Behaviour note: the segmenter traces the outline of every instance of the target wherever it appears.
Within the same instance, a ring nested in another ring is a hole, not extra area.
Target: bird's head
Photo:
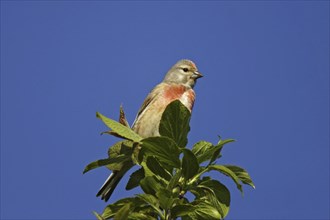
[[[170,83],[183,84],[192,88],[193,88],[195,84],[197,79],[202,77],[203,76],[198,70],[196,66],[192,61],[185,59],[177,62],[167,73],[164,79],[164,82]]]

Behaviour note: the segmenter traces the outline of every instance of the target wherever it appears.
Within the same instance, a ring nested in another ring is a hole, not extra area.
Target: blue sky
[[[247,169],[255,182],[256,191],[246,186],[244,198],[240,194],[233,182],[215,173],[211,175],[225,183],[232,193],[231,210],[227,219],[329,219],[329,1],[167,1],[153,2],[113,1],[1,1],[1,219],[91,219],[93,210],[101,212],[106,204],[94,196],[110,171],[104,168],[82,175],[83,167],[90,162],[105,157],[108,147],[118,140],[109,136],[99,136],[106,127],[94,116],[97,110],[111,118],[117,118],[120,103],[124,105],[128,119],[132,123],[139,108],[149,91],[160,82],[167,71],[178,59],[187,58],[194,60],[205,77],[200,79],[195,88],[197,96],[192,118],[189,145],[201,140],[217,142],[217,135],[238,140],[224,149],[221,163],[239,165]],[[124,190],[126,178],[116,190],[111,201],[140,192]]]

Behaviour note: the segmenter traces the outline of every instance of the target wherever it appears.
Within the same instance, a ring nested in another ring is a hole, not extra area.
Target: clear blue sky
[[[105,168],[82,175],[84,166],[94,160],[105,157],[108,147],[117,140],[109,136],[99,136],[106,128],[95,116],[96,110],[112,118],[117,118],[119,106],[123,102],[128,118],[132,124],[136,113],[150,89],[160,81],[168,69],[179,59],[186,58],[194,60],[205,77],[200,79],[196,87],[197,98],[192,118],[189,139],[190,145],[199,140],[217,141],[217,135],[238,140],[224,149],[222,163],[240,165],[248,170],[256,185],[256,191],[246,186],[243,198],[234,184],[223,176],[211,174],[226,184],[232,192],[231,210],[228,219],[329,219],[329,1],[200,1],[162,2],[52,1],[1,1],[1,219],[91,219],[93,210],[101,212],[106,204],[94,195],[109,173]],[[125,178],[112,197],[112,201],[139,191],[125,192]]]

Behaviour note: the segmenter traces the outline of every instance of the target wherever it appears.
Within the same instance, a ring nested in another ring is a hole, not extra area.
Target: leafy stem
[[[190,149],[184,146],[188,144],[187,137],[189,130],[190,112],[180,101],[176,100],[169,104],[162,116],[159,127],[160,136],[154,137],[142,138],[129,128],[123,109],[121,107],[119,123],[99,113],[96,115],[110,130],[103,133],[124,139],[111,146],[108,151],[108,158],[96,160],[85,167],[84,173],[99,167],[106,167],[120,175],[117,184],[122,176],[136,164],[141,167],[131,174],[126,187],[126,191],[139,186],[144,193],[135,196],[121,199],[106,206],[102,214],[94,213],[98,220],[115,219],[140,219],[144,220],[155,219],[167,220],[182,219],[222,219],[226,217],[229,211],[230,203],[230,192],[227,187],[217,180],[203,174],[212,171],[216,171],[232,179],[239,190],[243,193],[243,184],[255,187],[247,171],[239,166],[218,164],[218,160],[222,157],[221,151],[226,144],[235,141],[231,139],[221,140],[215,144],[205,141],[199,141]],[[189,193],[193,194],[194,198],[187,199]]]

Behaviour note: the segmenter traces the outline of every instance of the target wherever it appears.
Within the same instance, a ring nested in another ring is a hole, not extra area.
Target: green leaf
[[[120,141],[116,143],[108,149],[108,156],[111,158],[113,158],[117,156],[122,154],[126,155],[131,156],[133,151],[133,143],[132,141],[124,140],[125,141]]]
[[[98,220],[105,220],[102,216],[97,213],[98,212],[93,211],[93,213],[96,217]]]
[[[156,195],[156,192],[159,191],[164,188],[166,184],[159,179],[156,178],[156,176],[146,176],[142,181],[141,179],[140,185],[143,191],[147,194]]]
[[[132,204],[128,203],[127,204],[121,207],[116,213],[114,217],[114,220],[126,220],[129,215],[131,209],[131,205]]]
[[[149,204],[154,210],[155,211],[161,216],[162,216],[162,212],[159,208],[159,201],[155,196],[148,194],[140,194],[136,196],[139,196],[137,197]]]
[[[145,177],[144,169],[142,168],[139,169],[132,173],[126,186],[126,190],[129,190],[134,188],[138,186],[139,186],[140,181]]]
[[[255,189],[255,186],[250,176],[246,170],[240,167],[233,165],[223,165],[235,173],[237,176],[242,182],[242,183],[247,184],[249,185]]]
[[[125,165],[126,165],[125,161],[131,161],[133,150],[133,143],[134,142],[125,140],[126,141],[121,141],[116,143],[112,146],[109,148],[108,152],[109,158],[118,158],[118,160],[120,160],[121,157],[126,156],[127,159],[122,161],[119,161],[118,162],[107,165],[107,169],[108,168],[111,170],[119,170]]]
[[[140,154],[143,155],[152,156],[156,157],[159,161],[159,162],[167,164],[174,167],[179,168],[181,164],[180,163],[179,157],[180,151],[178,147],[175,142],[171,139],[167,137],[161,137],[150,137],[142,140],[141,149]]]
[[[211,202],[216,209],[218,210],[222,217],[223,218],[225,218],[229,211],[230,201],[230,193],[226,186],[220,183],[219,181],[215,180],[205,180],[207,181],[203,181],[197,186],[205,191],[203,192],[210,192],[205,194],[208,198],[207,200]]]
[[[236,141],[232,139],[229,139],[225,140],[220,140],[216,146],[213,147],[217,149],[215,150],[213,150],[213,154],[209,163],[210,164],[211,164],[217,159],[221,157],[221,151],[224,145],[231,142],[232,142]]]
[[[195,154],[197,158],[199,163],[206,162],[204,161],[210,160],[210,164],[211,163],[220,156],[220,152],[223,146],[226,144],[235,141],[232,139],[228,139],[218,143],[217,145],[213,146],[211,143],[203,141],[199,142],[193,147],[193,151]]]
[[[204,173],[209,172],[209,169],[207,167],[201,166],[200,166],[197,174],[193,176],[194,177],[190,179],[187,184],[190,185],[191,185],[200,180],[200,178]]]
[[[166,136],[172,139],[176,142],[179,147],[185,147],[187,144],[187,136],[190,129],[189,124],[190,119],[191,115],[190,111],[178,100],[175,100],[167,106],[162,116],[159,127],[159,132],[161,136]]]
[[[126,155],[120,155],[114,158],[108,158],[111,162],[107,165],[105,166],[109,169],[113,171],[118,171],[122,169],[122,167],[127,166],[127,164],[132,164],[129,166],[133,166],[133,162],[131,161],[131,157]]]
[[[192,151],[196,156],[197,157],[198,157],[204,154],[207,150],[213,146],[213,144],[209,142],[205,141],[200,141],[193,145]]]
[[[151,171],[155,174],[164,179],[169,181],[171,178],[172,177],[170,173],[164,169],[154,156],[149,156],[148,158],[147,156],[146,164],[150,171]]]
[[[114,134],[123,138],[126,139],[136,142],[138,142],[143,139],[136,133],[131,129],[122,124],[104,116],[101,113],[97,112],[96,114],[97,118],[101,119],[105,125],[111,129],[110,133]]]
[[[108,151],[109,158],[105,159],[101,159],[93,162],[87,165],[84,170],[83,173],[85,173],[91,170],[99,167],[106,166],[111,170],[120,170],[123,165],[123,163],[129,160],[130,160],[133,149],[132,147],[133,143],[134,142],[128,141],[120,141],[111,146]]]
[[[145,215],[148,217],[148,220],[150,219],[154,219],[157,220],[159,215],[158,211],[155,210],[151,205],[139,198],[139,200],[143,201],[144,204],[140,205],[135,207],[134,212],[129,217],[129,219],[139,219],[141,218],[134,218],[134,213],[137,213]],[[145,219],[143,216],[142,219]],[[136,198],[138,198],[137,196]],[[131,217],[132,215],[132,218]]]
[[[171,189],[175,190],[173,189],[178,186],[178,183],[180,179],[182,171],[181,173],[181,169],[177,169],[175,174],[174,175],[171,179],[168,185],[167,184],[167,189],[171,190]]]
[[[236,184],[237,188],[241,191],[242,194],[243,192],[242,185],[240,184],[240,180],[236,174],[230,169],[225,166],[221,165],[211,165],[207,168],[210,170],[215,170],[220,172],[226,175],[227,176],[231,177]]]
[[[129,217],[128,215],[127,218],[129,220],[157,220],[157,217],[152,216],[148,213],[135,212],[131,212],[133,213],[130,213]]]
[[[221,214],[218,212],[216,208],[212,206],[212,204],[204,200],[200,200],[202,201],[195,201],[197,204],[193,206],[196,208],[194,213],[197,217],[197,219],[206,219],[210,220],[213,219],[217,219],[217,220],[221,218]]]
[[[183,149],[184,157],[183,155],[182,162],[182,173],[186,180],[190,179],[191,178],[198,173],[199,168],[199,164],[198,161],[193,152],[188,149]]]
[[[117,166],[117,165],[130,160],[130,157],[128,157],[125,155],[120,155],[114,158],[101,159],[93,162],[87,165],[84,170],[83,173],[85,173],[93,169],[104,166]]]
[[[157,198],[155,196],[148,194],[138,194],[137,196],[144,201],[149,204],[153,206],[159,207],[157,206],[159,206],[159,202]]]
[[[174,201],[174,200],[172,196],[172,194],[169,190],[165,189],[160,189],[157,193],[156,191],[156,196],[157,196],[159,200],[160,206],[162,209],[167,210],[171,207]]]
[[[140,164],[142,167],[143,168],[145,177],[150,176],[155,176],[156,178],[156,175],[151,171],[147,165],[145,160],[140,163]],[[157,177],[158,179],[158,176]]]
[[[181,220],[196,220],[197,218],[197,217],[193,212],[192,214],[186,215],[181,217]]]
[[[104,219],[108,219],[114,217],[114,216],[121,208],[127,204],[130,204],[132,208],[133,211],[134,207],[142,206],[142,205],[146,203],[142,200],[136,197],[130,197],[122,199],[121,199],[112,204],[108,205],[104,210],[102,214],[102,218]]]
[[[180,217],[185,216],[191,214],[193,214],[196,209],[193,205],[188,204],[184,204],[182,205],[178,205],[174,206],[171,210],[171,216],[174,217]]]
[[[197,158],[199,163],[201,163],[208,160],[210,156],[208,152],[213,146],[213,144],[209,142],[203,141],[199,141],[193,146],[192,151],[195,155]]]

